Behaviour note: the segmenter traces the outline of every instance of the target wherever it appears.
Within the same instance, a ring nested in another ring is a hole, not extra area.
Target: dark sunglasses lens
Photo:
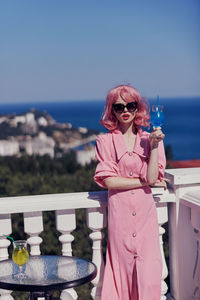
[[[128,111],[131,112],[135,111],[137,107],[137,103],[135,102],[130,102],[132,103],[128,103],[127,106]]]
[[[114,104],[113,107],[116,113],[122,113],[124,110],[124,105],[122,104]]]
[[[120,113],[124,112],[124,108],[126,107],[129,112],[134,112],[136,110],[137,106],[137,102],[130,102],[132,103],[128,103],[125,107],[125,105],[119,103],[117,104],[113,104],[113,108],[116,113]]]

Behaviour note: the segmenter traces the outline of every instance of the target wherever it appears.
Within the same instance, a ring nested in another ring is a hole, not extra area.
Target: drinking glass
[[[152,105],[151,120],[152,125],[156,128],[161,127],[164,123],[165,118],[164,117],[164,106],[162,105]]]
[[[14,276],[19,279],[22,279],[26,277],[26,276],[23,272],[23,265],[27,262],[29,258],[29,254],[27,248],[27,241],[25,240],[17,240],[13,245],[14,247],[12,255],[12,258],[16,265],[17,264],[19,267],[19,273],[18,273]]]

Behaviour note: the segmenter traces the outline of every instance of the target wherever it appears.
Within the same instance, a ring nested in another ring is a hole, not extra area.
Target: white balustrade
[[[43,220],[42,213],[41,211],[38,211],[34,212],[25,212],[24,215],[24,231],[30,236],[27,241],[30,246],[30,254],[33,255],[40,255],[41,253],[40,249],[40,245],[42,242],[42,238],[38,236],[43,230]]]
[[[100,300],[101,296],[102,282],[103,282],[104,264],[102,250],[102,239],[104,238],[104,234],[100,231],[104,228],[105,228],[107,224],[106,219],[106,207],[102,207],[100,208],[88,208],[87,211],[87,224],[88,226],[93,232],[89,235],[93,242],[93,254],[92,259],[95,264],[96,264],[97,268],[97,274],[96,278],[92,281],[94,287],[91,294],[92,298],[96,300]]]
[[[58,231],[62,233],[62,234],[59,238],[59,240],[62,244],[62,255],[68,256],[72,256],[72,248],[71,244],[74,239],[74,237],[71,233],[76,227],[76,220],[75,211],[74,209],[71,209],[67,210],[57,210],[56,213],[56,226]],[[71,288],[72,289],[66,289],[62,291],[61,296],[61,300],[75,300],[79,297],[78,296],[75,290]]]
[[[31,255],[40,255],[40,245],[43,241],[39,235],[43,230],[43,222],[42,211],[56,210],[56,228],[61,234],[59,240],[62,244],[62,255],[72,255],[72,249],[71,244],[74,239],[73,234],[71,234],[76,227],[76,223],[75,210],[79,208],[87,208],[87,225],[93,231],[89,236],[92,240],[93,244],[92,249],[92,259],[97,267],[97,276],[92,282],[94,286],[91,293],[93,299],[100,300],[104,268],[104,265],[102,251],[102,240],[104,236],[102,229],[106,227],[107,192],[96,192],[91,193],[73,193],[67,194],[28,196],[8,198],[1,198],[2,215],[0,212],[0,219],[5,229],[6,227],[5,234],[11,234],[11,226],[10,213],[24,212],[24,231],[29,235],[28,242],[31,247]],[[156,198],[158,210],[159,225],[161,226],[167,221],[166,214],[163,214],[163,204],[166,210],[166,201],[172,201],[172,194],[171,196],[167,190],[164,197],[163,189],[158,195],[158,189],[156,189]],[[65,300],[75,300],[78,296],[74,289],[62,290],[60,299]],[[0,249],[0,256],[2,252],[2,259],[6,259],[8,255],[7,247],[9,246],[10,242],[4,238],[2,243],[2,239],[0,239],[0,246],[3,250]],[[163,297],[167,289],[164,280],[166,277],[167,272],[165,266],[163,275]],[[4,298],[9,296],[10,291],[2,291],[5,295],[1,294],[0,299],[14,299],[12,298]],[[161,252],[163,253],[162,240],[163,229],[161,229]],[[166,266],[165,264],[164,255],[162,253],[163,261],[163,265]]]
[[[167,170],[166,176],[170,181],[170,185],[176,198],[176,202],[168,204],[169,208],[168,212],[169,218],[169,240],[170,262],[169,266],[170,272],[170,299],[181,300],[200,300],[200,289],[199,268],[200,266],[198,257],[199,253],[200,207],[200,168],[189,168],[187,169],[175,169]]]
[[[9,235],[10,235],[12,231],[11,224],[11,215],[9,214],[1,214],[0,217],[0,261],[4,261],[2,260],[8,259],[8,247],[10,246],[11,242],[1,235],[4,235],[2,234]],[[3,300],[11,300],[15,299],[11,296],[11,291],[0,289],[0,299]]]
[[[11,295],[12,291],[11,291],[0,289],[0,299],[3,300],[13,300],[14,299]]]
[[[193,256],[193,260],[190,259],[190,266],[192,273],[193,285],[194,283],[193,291],[193,295],[191,292],[191,299],[198,300],[200,299],[200,246],[199,248],[200,242],[200,190],[196,190],[188,192],[182,198],[183,205],[185,205],[185,207],[189,208],[190,212],[190,219],[193,230],[194,230],[192,235],[191,236],[193,239],[191,246],[193,245],[194,254]],[[191,247],[190,249],[190,255],[191,253]]]
[[[163,263],[162,284],[162,291],[161,300],[169,299],[180,300],[195,300],[200,299],[200,207],[200,168],[186,169],[167,170],[166,175],[170,181],[170,185],[169,189],[165,191],[157,188],[152,189],[157,208],[161,251]],[[71,245],[73,241],[76,247],[76,241],[74,241],[73,232],[76,228],[76,209],[82,208],[86,209],[87,221],[87,225],[92,231],[89,236],[92,241],[92,260],[97,266],[97,277],[92,281],[93,287],[91,294],[93,299],[98,300],[100,299],[104,267],[102,252],[102,240],[104,236],[102,232],[106,225],[107,192],[88,192],[82,193],[54,194],[44,195],[0,198],[0,233],[9,235],[12,233],[11,220],[11,214],[16,213],[24,213],[24,230],[29,236],[28,241],[31,247],[31,255],[39,255],[42,241],[40,234],[43,230],[43,218],[42,213],[45,211],[55,211],[56,221],[56,228],[61,233],[59,240],[62,245],[62,255],[72,255],[72,249]],[[170,294],[166,295],[168,288],[165,280],[168,274],[163,248],[163,235],[165,232],[163,225],[168,221],[169,227],[170,275]],[[0,240],[0,260],[4,260],[8,258],[8,248],[11,242],[1,235]],[[74,289],[61,291],[61,300],[74,300],[78,297]],[[11,291],[4,290],[0,290],[0,300],[12,300]]]
[[[168,203],[173,203],[175,200],[174,194],[169,190],[164,191],[164,189],[162,188],[153,188],[152,191],[156,205],[158,217],[159,231],[159,237],[161,253],[162,261],[162,267],[163,265],[162,272],[161,295],[161,300],[165,300],[166,298],[166,294],[168,290],[168,287],[165,281],[166,277],[167,279],[168,271],[164,253],[163,244],[163,234],[165,233],[165,229],[162,227],[168,220]]]
[[[195,227],[195,238],[197,241],[196,262],[195,260],[194,271],[193,275],[195,286],[194,295],[194,299],[196,300],[200,299],[200,257],[200,246],[199,248],[200,242],[200,229],[198,226],[198,231]],[[200,218],[200,215],[199,216]]]
[[[4,236],[3,238],[3,234],[8,235],[12,232],[11,220],[11,216],[8,212],[8,214],[1,214],[0,217],[0,261],[8,258],[8,246],[10,245],[10,241],[8,241]]]
[[[59,239],[62,244],[62,255],[69,256],[73,255],[72,254],[72,249],[71,244],[74,239],[74,237],[71,233],[76,227],[76,221],[75,210],[73,209],[69,210],[57,210],[56,213],[56,226],[58,231],[62,233],[62,234],[59,238]]]
[[[158,203],[157,206],[158,217],[159,229],[159,236],[161,252],[163,267],[162,273],[162,277],[161,296],[161,300],[165,300],[166,298],[165,294],[166,295],[168,288],[167,283],[166,285],[165,279],[167,278],[168,272],[168,271],[165,258],[163,246],[163,234],[165,233],[165,229],[162,227],[168,220],[167,204],[166,202],[164,203]]]

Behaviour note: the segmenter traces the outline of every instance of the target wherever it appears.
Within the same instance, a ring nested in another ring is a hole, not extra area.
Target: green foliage
[[[39,194],[58,193],[73,192],[97,190],[98,186],[94,183],[93,178],[95,167],[95,163],[85,167],[81,167],[76,161],[74,152],[70,152],[61,158],[55,159],[51,159],[47,156],[40,157],[24,156],[19,158],[13,157],[8,157],[0,158],[0,196],[7,196],[30,195]]]

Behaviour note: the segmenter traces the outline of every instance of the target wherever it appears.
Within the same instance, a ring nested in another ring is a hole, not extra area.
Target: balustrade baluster
[[[8,235],[10,235],[12,231],[11,220],[11,215],[9,214],[0,214],[0,261],[3,260],[8,259],[9,254],[8,253],[8,248],[10,244],[10,241],[6,239],[3,235],[3,234]]]
[[[92,261],[96,264],[97,268],[97,275],[95,279],[92,282],[94,286],[91,293],[92,298],[96,300],[100,300],[101,298],[101,293],[103,277],[104,269],[104,264],[102,250],[102,240],[104,236],[104,234],[100,231],[107,226],[106,217],[106,207],[101,207],[99,208],[87,208],[87,224],[88,226],[93,232],[89,235],[93,242],[93,254]]]
[[[0,289],[0,300],[14,300],[14,299],[11,295],[12,291],[11,291]]]
[[[167,204],[165,203],[158,203],[157,206],[158,219],[159,227],[159,237],[161,253],[162,261],[162,276],[161,295],[161,300],[165,300],[166,298],[165,294],[166,295],[168,288],[167,284],[166,284],[165,280],[168,274],[168,271],[165,258],[163,246],[163,234],[165,233],[165,229],[161,226],[168,221],[167,208]]]
[[[195,237],[195,238],[197,242],[196,255],[196,259],[194,267],[193,277],[195,284],[194,296],[194,300],[199,300],[200,298],[200,211],[195,209],[196,208],[191,208],[191,223],[194,229]]]
[[[43,221],[42,212],[38,211],[39,212],[28,212],[24,213],[24,231],[30,236],[27,241],[30,246],[30,254],[33,255],[40,255],[41,253],[40,249],[40,245],[42,242],[43,241],[41,237],[39,237],[39,235],[43,230]]]
[[[10,214],[1,214],[0,217],[0,261],[2,261],[6,259],[8,259],[9,254],[8,253],[8,248],[10,245],[10,241],[8,240],[4,237],[2,237],[2,234],[9,235],[10,235],[12,231],[11,222],[11,218]],[[11,296],[12,291],[1,289],[0,290],[0,300],[11,300],[15,299]]]
[[[74,237],[71,233],[76,227],[76,221],[75,210],[73,209],[70,209],[66,210],[57,210],[56,213],[56,226],[58,231],[62,233],[59,239],[62,244],[62,255],[67,256],[72,256],[72,249],[71,244],[74,239]],[[75,300],[79,297],[74,289],[67,289],[62,291],[60,298],[62,300]]]

